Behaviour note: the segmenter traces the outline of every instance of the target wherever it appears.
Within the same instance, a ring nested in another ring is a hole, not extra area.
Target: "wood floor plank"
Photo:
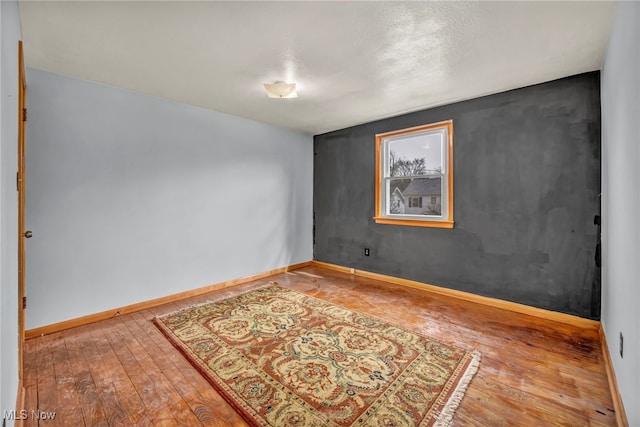
[[[162,360],[154,361],[143,344],[149,339],[143,334],[137,334],[137,327],[130,313],[127,319],[123,324],[129,331],[131,337],[127,341],[127,348],[139,366],[136,374],[129,376],[148,410],[155,414],[154,422],[168,423],[172,418],[180,425],[201,425],[196,416],[174,387],[173,380],[167,375],[166,370],[169,366],[169,362]],[[154,375],[149,375],[148,372],[154,372]]]
[[[55,340],[52,344],[52,350],[54,369],[55,373],[56,391],[58,398],[56,418],[60,425],[69,426],[76,426],[85,424],[84,416],[80,406],[80,400],[74,374],[69,360],[69,356],[64,337],[61,332],[55,335]]]
[[[246,423],[152,323],[153,317],[195,305],[227,298],[275,282],[282,286],[377,317],[410,330],[471,350],[479,350],[483,357],[478,372],[472,381],[454,419],[454,426],[615,426],[616,422],[597,331],[555,322],[410,288],[313,266],[136,312],[50,336],[39,337],[28,341],[25,347],[26,408],[57,410],[64,415],[57,425],[67,425],[64,419],[81,417],[85,425],[188,426],[246,426]]]
[[[37,387],[38,379],[37,349],[40,341],[34,340],[26,340],[24,350],[24,364],[23,379],[25,388],[33,387]]]
[[[38,407],[38,348],[44,340],[27,340],[25,343],[25,349],[23,353],[24,357],[24,369],[23,373],[25,392],[25,406],[17,409],[21,411],[26,411],[30,416],[30,409]],[[23,427],[33,427],[37,426],[37,420],[29,416],[27,419],[23,420]],[[31,402],[36,402],[36,404],[32,406]]]
[[[107,416],[101,398],[101,392],[95,384],[91,371],[92,366],[97,361],[87,361],[82,350],[85,346],[90,345],[91,340],[91,336],[89,332],[91,326],[86,326],[64,331],[63,334],[71,368],[77,389],[84,421],[86,426],[108,426]],[[111,412],[110,408],[106,408],[108,412]]]
[[[160,367],[147,368],[139,362],[140,355],[134,354],[139,350],[134,346],[138,343],[124,324],[119,323],[112,326],[105,335],[109,341],[115,343],[112,347],[121,367],[125,370],[133,392],[140,399],[141,407],[135,411],[136,424],[143,424],[154,425],[155,420],[163,420],[164,424],[174,419],[171,409],[164,404],[166,399],[158,394],[156,385],[152,377],[161,373]],[[167,381],[163,376],[159,381]]]
[[[92,378],[99,392],[99,397],[105,409],[108,408],[106,412],[107,421],[110,426],[119,426],[128,424],[129,416],[123,404],[127,398],[120,396],[113,382],[119,365],[113,363],[113,356],[110,348],[104,346],[102,342],[97,338],[97,333],[104,327],[106,327],[106,322],[98,326],[88,329],[89,336],[85,345],[81,347],[81,351],[88,363]]]
[[[110,398],[115,401],[119,410],[114,412],[114,418],[109,420],[109,425],[135,425],[145,412],[145,407],[137,391],[132,383],[130,378],[117,355],[113,345],[107,338],[106,334],[115,327],[117,326],[117,322],[111,321],[103,323],[103,327],[97,328],[92,328],[90,332],[97,352],[100,356],[103,366],[97,379],[101,387],[103,387]]]
[[[44,336],[38,348],[38,356],[37,360],[38,370],[38,404],[37,408],[29,408],[27,416],[33,421],[37,421],[38,426],[40,424],[39,419],[35,414],[41,412],[45,413],[54,412],[59,412],[60,405],[58,403],[59,390],[64,387],[57,387],[52,349],[55,344],[56,339],[59,337],[60,333]],[[47,423],[52,426],[62,425],[59,417],[55,417],[54,419]]]

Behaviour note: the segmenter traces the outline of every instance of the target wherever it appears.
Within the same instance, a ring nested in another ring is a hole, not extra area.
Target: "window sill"
[[[447,220],[445,221],[439,221],[399,219],[395,219],[383,217],[373,217],[374,221],[378,224],[382,224],[401,225],[406,226],[427,227],[436,228],[453,229],[455,222]]]

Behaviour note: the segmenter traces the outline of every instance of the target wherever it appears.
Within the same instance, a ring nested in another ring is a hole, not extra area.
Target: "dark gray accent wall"
[[[321,261],[399,277],[589,318],[599,318],[599,289],[594,260],[597,237],[594,215],[598,213],[600,186],[600,72],[592,72],[546,83],[382,120],[314,137],[314,167],[315,259]],[[454,120],[454,186],[455,228],[451,230],[379,224],[374,223],[375,134],[449,119]],[[371,248],[371,256],[364,256],[364,247]]]

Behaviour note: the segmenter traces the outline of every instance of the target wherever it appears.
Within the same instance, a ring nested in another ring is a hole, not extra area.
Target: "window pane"
[[[442,214],[442,178],[438,176],[436,177],[414,178],[409,183],[402,192],[402,196],[409,201],[404,214],[415,215],[428,215],[430,216]]]
[[[389,201],[388,214],[404,214],[409,202],[403,194],[403,192],[410,183],[412,179],[390,179],[389,182]]]
[[[388,167],[387,171],[388,176],[405,176],[428,175],[436,173],[442,173],[444,164],[443,151],[444,136],[442,131],[434,131],[436,132],[421,133],[393,139],[387,143],[387,163]]]

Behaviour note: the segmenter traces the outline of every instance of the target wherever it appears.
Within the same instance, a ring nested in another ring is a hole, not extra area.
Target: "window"
[[[375,223],[445,228],[453,228],[453,121],[448,121],[416,127],[376,135],[376,213],[374,219]]]

